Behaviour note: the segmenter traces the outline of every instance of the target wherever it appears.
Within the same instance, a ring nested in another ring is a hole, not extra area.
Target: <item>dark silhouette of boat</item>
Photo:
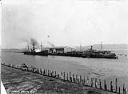
[[[33,51],[28,51],[22,52],[26,55],[39,55],[44,56],[48,56],[48,50],[44,50],[44,51],[37,52]]]
[[[35,39],[31,39],[31,47],[32,45],[31,49],[28,44],[28,48],[27,51],[22,52],[26,55],[35,55],[48,56],[48,50],[42,50],[42,44],[41,42],[41,47],[40,51],[36,51],[36,49],[37,41]],[[38,50],[39,50],[39,49],[38,48]]]
[[[113,53],[110,51],[100,50],[96,50],[92,49],[93,46],[91,46],[91,48],[87,50],[85,51],[73,51],[62,53],[54,53],[49,55],[63,56],[77,57],[90,58],[102,58],[113,59],[117,59],[118,58],[115,53]]]
[[[92,47],[83,53],[82,57],[89,58],[104,58],[113,59],[117,59],[118,58],[115,53],[113,53],[110,51],[100,50],[96,50],[92,49],[93,46],[90,46]]]

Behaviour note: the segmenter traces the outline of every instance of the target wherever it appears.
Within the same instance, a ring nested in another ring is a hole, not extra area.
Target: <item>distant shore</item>
[[[27,93],[27,94],[31,93],[36,94],[34,93],[43,94],[115,94],[113,93],[102,90],[96,89],[92,87],[83,86],[78,84],[67,82],[57,79],[45,76],[44,76],[37,74],[25,71],[22,71],[17,69],[13,69],[13,68],[1,65],[1,78],[6,90],[8,93],[9,94],[14,94],[16,92],[20,92],[22,94]]]

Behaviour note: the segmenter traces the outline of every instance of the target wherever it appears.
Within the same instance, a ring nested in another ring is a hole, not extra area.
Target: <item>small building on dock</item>
[[[49,48],[49,53],[58,53],[56,54],[61,53],[69,52],[73,50],[73,48],[65,46],[66,47],[55,47]]]
[[[55,48],[49,48],[49,53],[64,53],[64,48],[60,47],[62,48],[58,47],[53,47]]]

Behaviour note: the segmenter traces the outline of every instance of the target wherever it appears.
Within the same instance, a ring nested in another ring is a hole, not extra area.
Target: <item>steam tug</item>
[[[27,55],[39,55],[44,56],[48,56],[48,51],[46,50],[38,52],[34,51],[25,51],[24,54]]]
[[[48,50],[42,50],[42,42],[41,45],[41,49],[36,49],[36,40],[31,40],[32,44],[32,46],[31,50],[28,44],[28,50],[23,52],[25,55],[35,55],[48,56]]]

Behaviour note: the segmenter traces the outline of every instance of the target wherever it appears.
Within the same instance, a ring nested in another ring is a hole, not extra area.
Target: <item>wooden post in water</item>
[[[75,82],[75,78],[73,73],[73,82]]]
[[[55,78],[56,76],[56,70],[55,72]]]
[[[41,73],[43,76],[43,70],[45,69],[41,69]]]
[[[113,92],[113,88],[112,81],[110,83],[110,91]]]
[[[34,73],[36,73],[37,68],[34,68]]]
[[[38,71],[40,75],[40,68],[38,68]]]
[[[65,82],[65,72],[62,74],[64,74],[63,77]]]
[[[45,75],[45,68],[43,71],[43,75]]]
[[[95,88],[97,88],[97,78],[95,78]]]
[[[123,94],[126,94],[125,84],[123,84]]]
[[[61,72],[61,79],[63,79],[63,72]]]
[[[59,80],[60,76],[59,73],[58,73],[57,77]]]
[[[36,69],[35,67],[33,70],[34,74],[36,70]]]
[[[47,76],[49,76],[49,70],[47,68],[46,73],[47,71]]]
[[[46,72],[47,72],[47,76],[49,76],[49,69],[47,69]]]
[[[51,70],[49,70],[49,77],[51,77]]]
[[[39,71],[41,75],[42,73],[42,71],[40,67]]]
[[[76,77],[75,81],[77,84],[78,80],[78,75],[76,73]]]
[[[89,77],[87,75],[87,79],[86,82],[89,87]]]
[[[38,72],[40,75],[40,68],[38,68]]]
[[[50,70],[50,77],[52,77],[52,70]]]
[[[28,67],[27,66],[26,71],[28,71]],[[14,67],[15,69],[15,66]]]
[[[48,77],[50,73],[49,72],[49,68],[48,71]]]
[[[35,73],[35,69],[37,68],[33,68],[33,73]]]
[[[34,68],[33,69],[32,67],[31,72],[34,72]],[[21,69],[21,68],[20,67],[20,69]]]
[[[73,82],[73,77],[71,72],[71,82]]]
[[[84,75],[83,84],[84,85],[86,85],[85,81],[86,83],[85,78],[85,77]]]
[[[51,78],[51,70],[49,70],[49,75]]]
[[[33,70],[35,69],[31,68],[31,72],[35,71]]]
[[[35,73],[39,74],[38,73],[38,69],[37,67]]]
[[[50,70],[50,75],[52,78],[52,70]]]
[[[67,82],[68,80],[68,76],[69,76],[67,71]]]
[[[38,69],[36,67],[35,72],[36,74],[38,70]]]
[[[100,78],[99,81],[100,89],[102,89],[102,85],[101,80]]]
[[[54,71],[52,69],[52,77],[54,77]]]
[[[34,73],[36,73],[37,69],[38,68],[34,68]]]
[[[40,71],[38,67],[37,72],[38,70],[38,74],[40,74]]]
[[[78,74],[78,84],[80,84],[80,76]]]
[[[36,68],[35,73],[38,73],[38,68]]]
[[[48,76],[48,72],[46,68],[45,73],[45,75]]]
[[[93,78],[91,78],[91,87],[93,87]]]
[[[50,70],[50,75],[52,78],[52,70]]]
[[[120,85],[119,88],[119,92],[118,93],[120,94]]]
[[[43,73],[44,76],[46,74],[46,70],[44,68]]]
[[[77,73],[77,82],[79,85],[79,75]]]
[[[80,85],[82,82],[82,76],[80,74]]]
[[[33,73],[35,73],[36,68],[33,68]]]
[[[106,80],[104,80],[104,89],[107,90],[107,87]]]
[[[118,89],[117,84],[117,77],[115,82],[116,88],[116,93],[117,91],[117,87]]]
[[[53,77],[55,77],[55,71],[53,69]]]
[[[63,75],[63,72],[61,72],[61,75]]]
[[[45,70],[45,69],[42,69],[42,73],[44,76]]]
[[[69,79],[71,83],[72,81],[71,72],[69,72]]]

